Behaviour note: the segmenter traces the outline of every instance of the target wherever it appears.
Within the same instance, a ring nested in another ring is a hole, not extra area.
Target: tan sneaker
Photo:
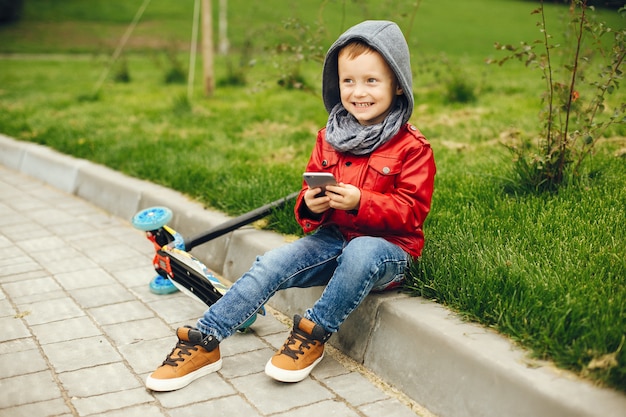
[[[222,363],[218,340],[212,336],[206,336],[198,330],[190,327],[177,328],[178,342],[172,351],[166,358],[162,365],[153,372],[146,380],[146,387],[155,391],[173,391],[184,387],[193,381],[203,376],[221,369]]]
[[[298,315],[294,316],[294,325],[290,335],[283,346],[267,363],[265,369],[266,374],[276,380],[284,382],[299,382],[306,378],[317,364],[321,361],[324,355],[324,344],[332,334],[326,332],[322,327],[311,321]]]

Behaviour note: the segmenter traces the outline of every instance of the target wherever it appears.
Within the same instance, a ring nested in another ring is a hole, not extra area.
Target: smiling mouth
[[[364,108],[369,107],[373,104],[371,103],[354,103],[354,106],[360,108]]]

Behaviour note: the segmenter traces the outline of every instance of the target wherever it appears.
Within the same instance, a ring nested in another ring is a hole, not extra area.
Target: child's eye
[[[377,82],[377,79],[373,78],[370,78],[366,81],[369,83],[373,83]]]

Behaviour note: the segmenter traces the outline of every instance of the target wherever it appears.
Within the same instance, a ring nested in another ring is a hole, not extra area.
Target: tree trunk
[[[215,88],[215,84],[213,64],[213,43],[212,10],[211,0],[202,0],[202,41],[203,63],[203,68],[205,92],[206,96],[212,96]]]
[[[228,0],[220,0],[219,13],[219,29],[218,27],[219,34],[219,53],[222,55],[227,55],[229,51],[229,43],[227,31],[228,22],[227,17],[227,10]]]

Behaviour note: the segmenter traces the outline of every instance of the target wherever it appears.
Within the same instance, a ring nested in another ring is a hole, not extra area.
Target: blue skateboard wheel
[[[252,326],[255,322],[259,314],[265,316],[266,313],[265,306],[262,306],[257,312],[256,314],[255,314],[238,328],[237,330],[241,332],[246,332],[250,326]]]
[[[136,228],[143,231],[149,231],[156,230],[164,226],[172,219],[173,215],[171,210],[165,207],[150,207],[139,212],[132,218],[132,225]]]
[[[240,326],[237,330],[241,332],[245,332],[249,327],[253,325],[257,318],[257,314],[254,314],[253,316]]]
[[[151,292],[161,295],[166,294],[170,294],[179,291],[178,289],[170,280],[159,275],[156,275],[150,283],[149,286]]]

